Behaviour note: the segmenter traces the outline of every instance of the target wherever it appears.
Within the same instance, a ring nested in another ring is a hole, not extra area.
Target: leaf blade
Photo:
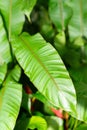
[[[20,69],[17,65],[15,69],[14,67],[14,69],[8,77],[3,85],[3,86],[0,91],[0,129],[3,130],[3,129],[6,130],[12,130],[14,128],[18,114],[20,107],[22,96],[22,89],[21,85],[15,82],[16,81],[9,80],[7,79],[11,79],[12,74],[15,70],[16,74],[18,70],[19,75],[17,79],[18,80],[20,76]]]
[[[13,33],[17,34],[21,33],[22,28],[24,21],[24,14],[22,10],[22,6],[23,2],[20,0],[14,0],[16,1],[12,0],[8,0],[4,2],[2,1],[4,0],[1,0],[0,3],[0,7],[1,13],[3,16],[5,23],[6,28],[8,32],[8,37],[10,35],[9,39],[10,37],[11,39],[11,32],[13,35]],[[9,8],[9,12],[8,10]]]
[[[60,32],[65,30],[67,25],[68,25],[68,23],[71,18],[72,14],[72,10],[65,1],[61,0],[50,0],[49,3],[49,14],[51,19],[55,25],[58,31],[60,31]]]
[[[72,3],[70,5],[73,11],[73,14],[69,24],[69,32],[71,41],[75,39],[75,38],[81,36],[79,37],[85,36],[86,38],[87,34],[87,30],[86,21],[87,21],[86,17],[87,13],[86,8],[87,4],[86,6],[85,0],[80,0],[78,1],[74,0],[70,2]]]
[[[67,111],[74,111],[75,113],[76,97],[75,92],[72,81],[71,81],[68,73],[60,57],[57,52],[51,45],[51,44],[45,42],[39,33],[33,36],[29,36],[26,32],[19,37],[19,38],[14,38],[12,44],[14,51],[14,52],[19,63],[22,67],[24,69],[25,73],[30,79],[41,93],[51,102],[54,106],[59,107]],[[70,99],[71,101],[72,99],[73,103],[71,103]],[[72,88],[72,92],[71,90]]]
[[[11,60],[10,49],[10,48],[9,44],[6,33],[4,26],[4,25],[1,15],[0,16],[0,62],[4,63],[5,62],[6,63],[11,62],[12,58]]]

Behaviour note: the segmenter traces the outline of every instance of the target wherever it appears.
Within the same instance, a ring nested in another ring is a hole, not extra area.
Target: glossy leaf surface
[[[18,39],[16,36],[12,42],[13,49],[17,59],[19,63],[22,67],[23,68],[25,73],[30,79],[39,91],[47,98],[49,102],[53,104],[54,106],[59,107],[67,111],[74,112],[75,112],[76,101],[76,97],[74,88],[73,84],[65,67],[60,57],[55,49],[50,44],[45,42],[39,33],[33,36],[29,36],[27,33],[23,33]]]
[[[7,37],[6,31],[5,30],[3,21],[1,15],[0,16],[0,64],[1,62],[4,63],[4,62],[7,63],[11,61],[10,48],[9,43]]]
[[[21,72],[19,67],[17,65],[8,76],[6,80],[3,84],[3,86],[0,90],[0,130],[13,130],[13,129],[15,125],[16,121],[20,108],[21,101],[22,97],[22,86],[15,81],[18,81],[20,77],[20,72]]]
[[[27,128],[33,129],[37,128],[37,130],[47,130],[47,124],[44,118],[37,116],[32,116],[30,119],[29,123]]]

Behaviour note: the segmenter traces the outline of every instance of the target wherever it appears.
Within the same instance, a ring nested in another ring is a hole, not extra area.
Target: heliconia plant
[[[5,0],[7,1],[0,0],[0,130],[63,130],[78,130],[87,129],[87,78],[87,38],[86,34],[87,30],[86,24],[87,22],[86,17],[87,13],[85,0],[66,0],[68,1],[60,0],[22,0]]]

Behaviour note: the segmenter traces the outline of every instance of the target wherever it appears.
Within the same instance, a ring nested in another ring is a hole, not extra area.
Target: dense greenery
[[[78,130],[87,129],[87,70],[87,19],[86,21],[87,12],[86,8],[87,6],[85,0],[47,0],[5,0],[7,1],[0,0],[0,130],[63,130]]]

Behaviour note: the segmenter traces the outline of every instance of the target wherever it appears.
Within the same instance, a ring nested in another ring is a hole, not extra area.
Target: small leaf
[[[63,120],[55,116],[46,116],[45,118],[47,122],[48,126],[47,130],[64,130],[63,125]]]
[[[27,128],[33,129],[37,128],[37,130],[47,130],[47,124],[44,118],[37,116],[32,116],[30,119],[29,123]]]

